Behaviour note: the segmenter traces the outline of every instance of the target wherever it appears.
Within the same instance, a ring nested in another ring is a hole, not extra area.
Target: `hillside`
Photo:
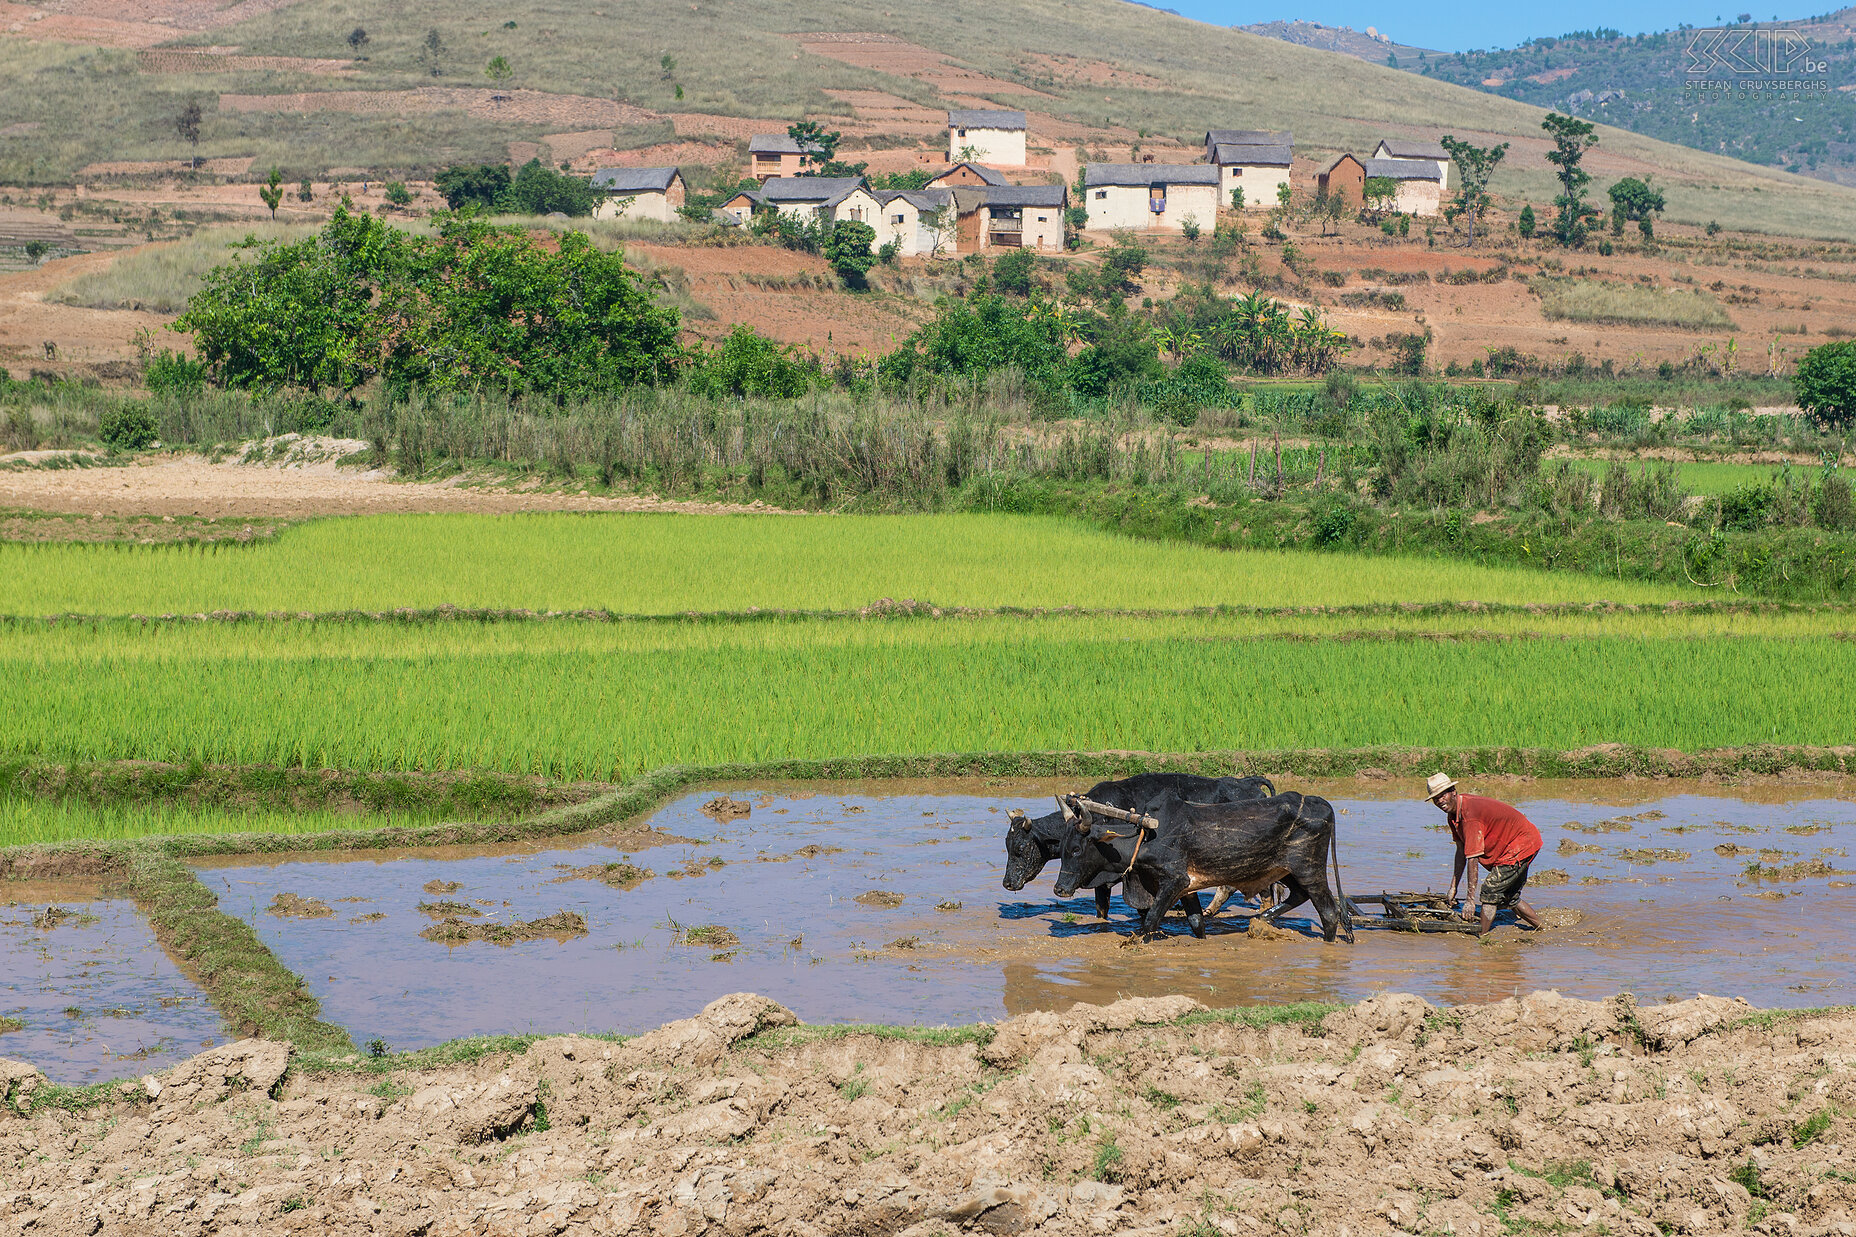
[[[925,158],[936,145],[945,106],[1023,106],[1055,172],[1063,172],[1079,147],[1093,154],[1176,146],[1181,157],[1209,125],[1292,129],[1305,156],[1368,148],[1382,135],[1455,133],[1515,143],[1494,188],[1502,196],[1542,201],[1552,196],[1537,107],[1338,54],[1196,22],[1118,0],[953,0],[935,7],[876,10],[842,0],[700,0],[674,6],[624,5],[608,0],[508,0],[491,16],[463,0],[365,10],[346,0],[246,0],[221,8],[191,0],[145,0],[102,6],[88,0],[7,4],[10,73],[0,91],[8,123],[0,135],[0,181],[41,185],[173,172],[195,150],[178,137],[173,119],[191,99],[205,111],[197,152],[218,176],[249,178],[278,165],[287,178],[357,179],[419,174],[455,161],[543,155],[556,162],[612,149],[692,165],[736,162],[740,138],[813,114],[896,163]],[[1670,219],[1828,238],[1856,232],[1856,195],[1839,187],[1610,129],[1587,164],[1599,179],[1652,173],[1668,188]],[[495,56],[510,67],[506,81],[485,75]],[[358,27],[367,33],[357,52],[347,40]]]
[[[1247,31],[1401,67],[1429,78],[1608,123],[1650,137],[1846,185],[1856,183],[1856,17],[1856,8],[1799,21],[1750,22],[1724,28],[1719,35],[1685,28],[1629,38],[1612,29],[1533,39],[1515,48],[1454,54],[1396,48],[1361,34],[1302,22],[1244,26]],[[1805,89],[1769,89],[1773,81],[1808,81]],[[1822,70],[1798,71],[1806,55]],[[1785,48],[1796,52],[1787,71]]]

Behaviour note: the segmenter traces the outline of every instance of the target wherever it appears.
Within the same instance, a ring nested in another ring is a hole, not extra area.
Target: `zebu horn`
[[[1055,797],[1066,823],[1075,823],[1079,817],[1065,796],[1059,795]]]
[[[1011,828],[1029,830],[1031,826],[1026,814],[1021,809],[1012,809],[1007,812],[1011,823]]]

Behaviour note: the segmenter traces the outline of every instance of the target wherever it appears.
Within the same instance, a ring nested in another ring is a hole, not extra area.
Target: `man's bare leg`
[[[1491,931],[1494,923],[1496,909],[1491,903],[1481,903],[1479,910],[1479,916],[1478,935],[1485,935]]]
[[[1519,918],[1531,928],[1538,930],[1543,928],[1544,924],[1531,906],[1524,900],[1517,900],[1515,909]]]

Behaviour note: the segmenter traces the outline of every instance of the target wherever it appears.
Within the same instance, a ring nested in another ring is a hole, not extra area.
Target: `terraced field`
[[[323,521],[287,530],[276,542],[198,547],[64,544],[0,545],[0,615],[201,613],[219,610],[317,612],[442,606],[567,610],[597,608],[630,615],[749,610],[849,610],[887,597],[959,607],[1064,607],[1171,610],[1214,605],[1297,606],[1480,600],[1490,602],[1668,601],[1700,593],[1571,574],[1379,557],[1368,559],[1259,551],[1229,552],[1188,545],[1137,541],[1056,518],[974,515],[822,516],[406,515]]]

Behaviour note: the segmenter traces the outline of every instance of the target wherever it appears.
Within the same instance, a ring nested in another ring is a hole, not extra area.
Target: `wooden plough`
[[[1347,908],[1356,927],[1383,928],[1408,932],[1449,932],[1476,933],[1478,924],[1460,919],[1453,903],[1446,895],[1429,892],[1382,893],[1378,895],[1362,895],[1349,898]],[[1384,912],[1380,915],[1363,915],[1358,908],[1363,905],[1378,905]]]

